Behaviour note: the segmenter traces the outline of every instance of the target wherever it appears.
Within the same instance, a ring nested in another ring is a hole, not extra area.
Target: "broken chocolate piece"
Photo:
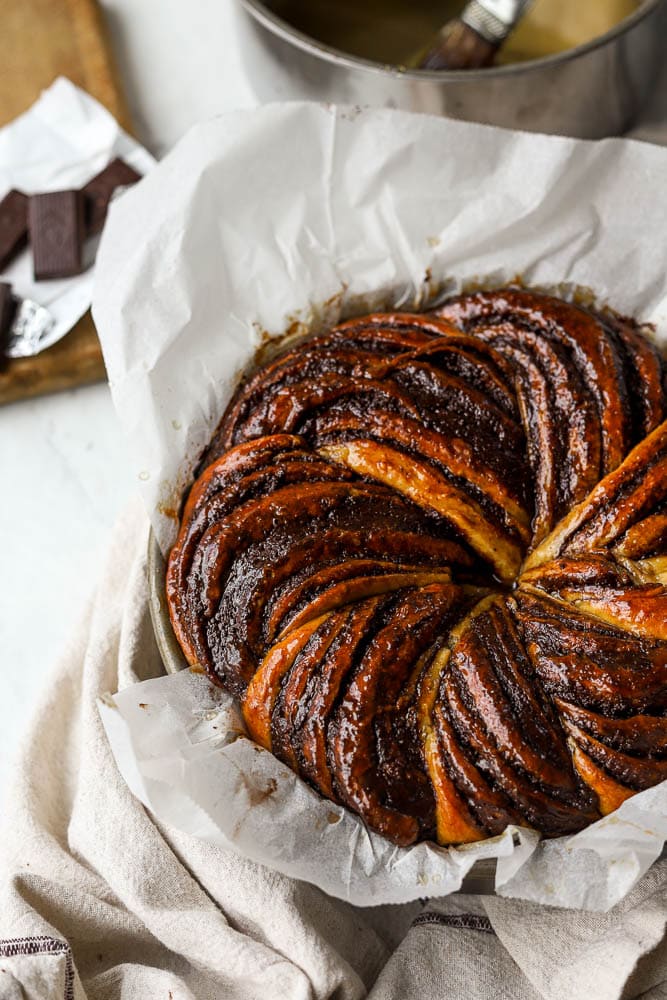
[[[11,324],[12,315],[14,311],[15,301],[12,295],[11,287],[10,283],[0,282],[0,346],[4,344],[6,334]]]
[[[141,175],[122,159],[116,158],[109,163],[101,172],[94,177],[81,189],[85,199],[85,210],[86,230],[88,235],[92,235],[101,231],[105,222],[109,204],[114,191],[119,187],[133,184],[141,179]]]
[[[17,189],[11,189],[0,202],[0,271],[4,270],[14,258],[27,244],[28,226],[28,199],[26,195]]]
[[[12,294],[11,284],[0,281],[0,369],[3,369],[6,357],[9,340],[9,333],[16,307],[17,301]]]
[[[73,190],[65,190],[31,196],[29,203],[29,232],[33,250],[35,279],[39,280],[69,277],[80,273],[82,269],[82,245],[84,233],[83,202],[80,192]]]

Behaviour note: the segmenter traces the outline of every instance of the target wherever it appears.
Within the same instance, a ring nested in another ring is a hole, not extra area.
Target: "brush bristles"
[[[458,19],[449,23],[439,32],[436,42],[420,62],[419,68],[438,71],[482,68],[492,64],[498,47],[484,38],[473,29]]]

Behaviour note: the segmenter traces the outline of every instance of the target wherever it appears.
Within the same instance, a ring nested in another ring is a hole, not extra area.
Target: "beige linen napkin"
[[[128,791],[117,771],[96,709],[97,696],[162,672],[148,614],[145,554],[149,522],[136,504],[119,523],[99,589],[60,664],[39,695],[39,705],[17,761],[0,843],[0,998],[38,1000],[134,998],[256,1000],[352,1000],[369,994],[375,1000],[453,997],[567,998],[665,996],[664,943],[667,877],[664,866],[652,869],[625,903],[605,915],[583,915],[498,899],[458,896],[426,905],[359,909],[325,896],[321,891],[171,829],[158,826]]]
[[[570,911],[495,897],[457,895],[428,903],[413,923],[411,930],[383,969],[370,995],[373,1000],[421,1000],[425,998],[465,998],[469,1000],[626,1000],[664,1000],[667,996],[667,861],[655,865],[622,903],[605,914]]]

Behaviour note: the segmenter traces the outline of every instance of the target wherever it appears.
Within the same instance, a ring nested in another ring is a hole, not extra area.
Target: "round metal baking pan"
[[[272,9],[271,0],[236,0],[242,57],[251,83],[260,99],[266,101],[306,99],[352,105],[397,108],[512,128],[590,138],[621,134],[634,122],[650,94],[658,70],[663,63],[667,0],[644,0],[637,10],[603,35],[587,43],[549,57],[487,69],[452,72],[406,70],[355,57],[320,43],[280,18]]]
[[[166,563],[152,528],[148,538],[147,565],[149,592],[149,604],[152,623],[156,641],[166,672],[172,674],[186,668],[187,664],[174,633],[169,616],[166,598],[165,585]]]

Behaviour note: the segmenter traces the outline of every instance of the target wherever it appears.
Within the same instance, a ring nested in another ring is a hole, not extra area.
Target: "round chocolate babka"
[[[667,411],[663,360],[634,322],[525,290],[507,289],[459,296],[430,314],[390,313],[357,318],[281,354],[242,383],[218,427],[184,507],[180,532],[168,564],[167,591],[172,624],[186,658],[239,699],[250,735],[325,796],[352,809],[372,828],[401,846],[428,838],[455,845],[498,834],[510,823],[532,827],[548,837],[572,833],[612,810],[628,797],[667,778]]]

